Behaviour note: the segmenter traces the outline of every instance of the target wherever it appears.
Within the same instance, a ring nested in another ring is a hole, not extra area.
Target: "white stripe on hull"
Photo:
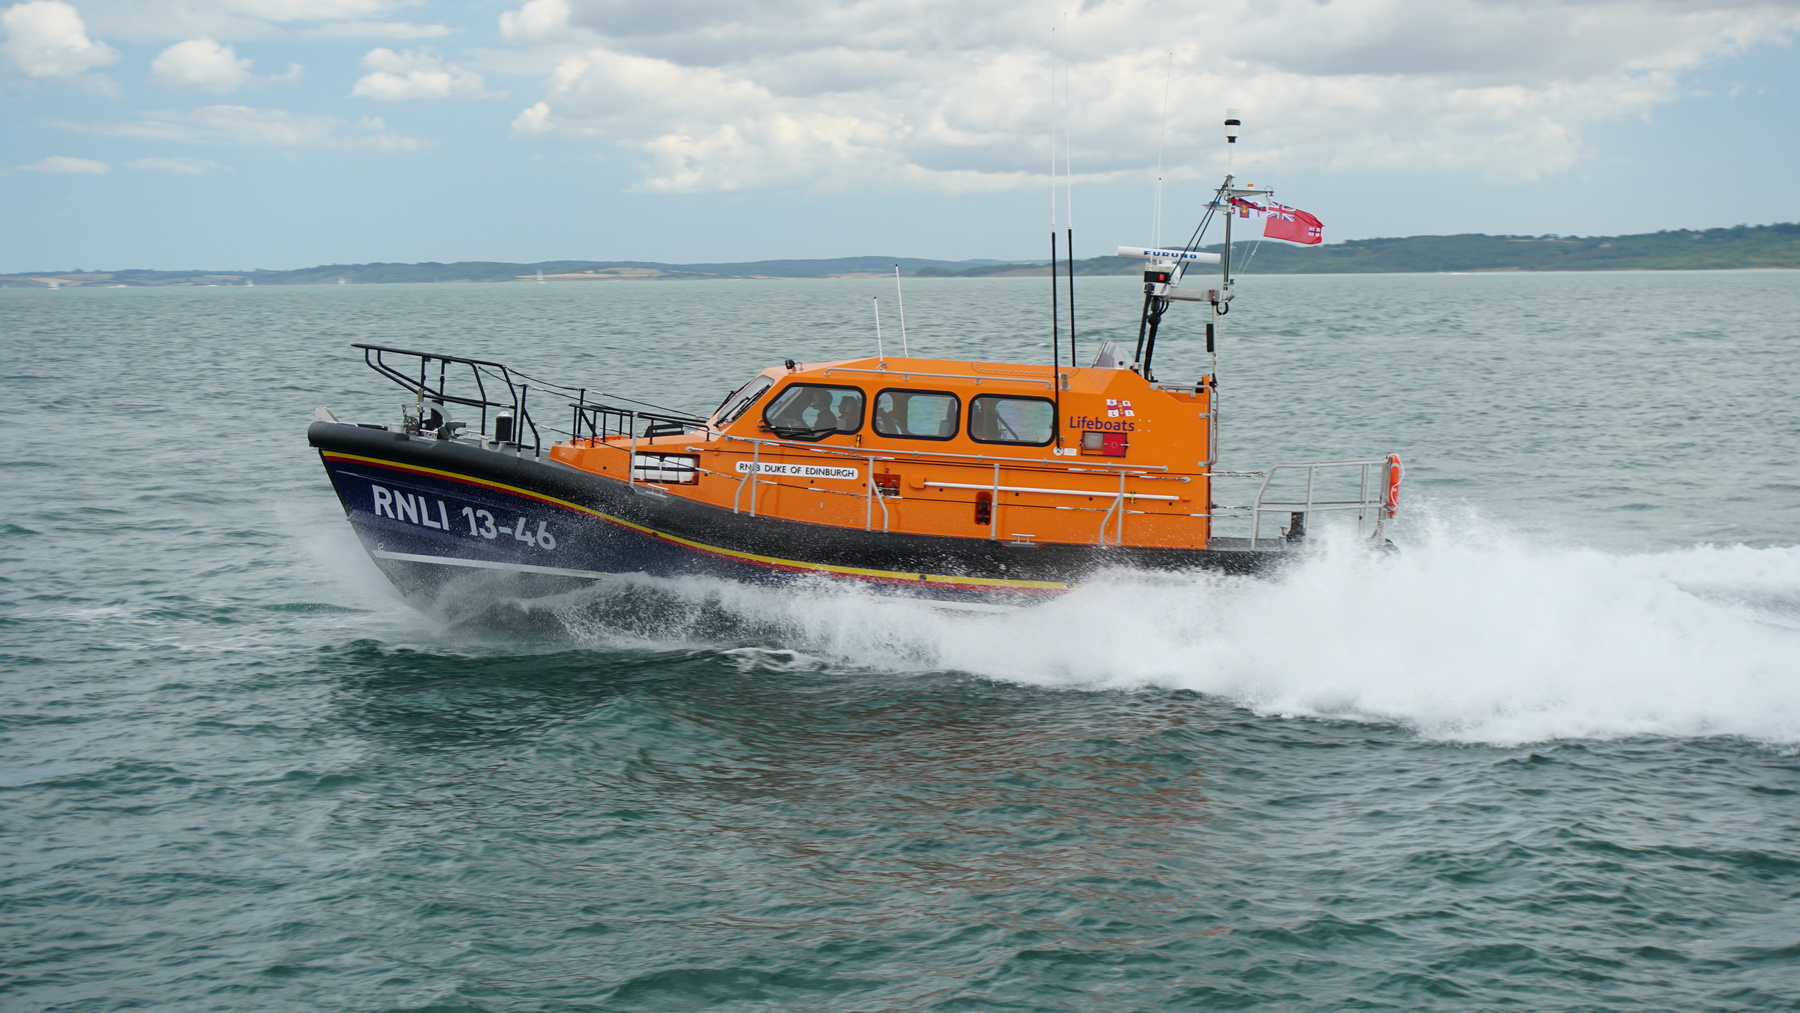
[[[565,576],[595,579],[606,579],[617,575],[603,572],[527,564],[395,552],[384,550],[370,550],[377,558],[409,562]]]

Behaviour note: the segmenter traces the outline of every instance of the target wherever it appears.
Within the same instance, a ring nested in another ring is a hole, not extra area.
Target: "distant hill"
[[[897,265],[908,276],[928,267],[951,272],[1001,263],[993,260],[950,261],[897,257],[868,256],[810,260],[774,260],[738,263],[682,264],[630,261],[557,261],[533,263],[477,262],[400,264],[384,263],[321,266],[288,271],[176,271],[126,270],[110,272],[31,272],[0,276],[0,284],[42,287],[118,286],[143,287],[227,285],[358,284],[399,284],[468,282],[533,282],[541,272],[546,281],[595,281],[637,279],[805,278],[889,275]]]
[[[1498,271],[1800,268],[1800,224],[1779,224],[1603,237],[1451,235],[1357,240],[1311,247],[1253,240],[1236,244],[1241,274],[1462,272]],[[922,277],[982,277],[1044,275],[1049,267],[1042,262],[1008,263],[991,260],[951,261],[870,256],[828,259],[686,264],[628,261],[557,261],[528,264],[489,262],[330,265],[290,271],[203,271],[31,272],[0,276],[0,285],[41,287],[443,283],[448,282],[532,282],[539,276],[553,282],[637,279],[810,278],[887,275],[898,265],[904,274]],[[1143,261],[1107,256],[1076,261],[1076,274],[1125,275],[1140,272]]]
[[[1800,224],[1785,223],[1692,231],[1684,230],[1606,237],[1450,235],[1358,240],[1312,247],[1252,240],[1235,244],[1236,273],[1288,274],[1307,273],[1432,273],[1436,272],[1800,268]],[[918,276],[982,277],[1047,274],[1043,263],[980,265],[964,269],[921,268]],[[1133,274],[1142,269],[1142,261],[1108,256],[1076,261],[1076,274]],[[1221,245],[1204,247],[1205,251],[1220,252]]]

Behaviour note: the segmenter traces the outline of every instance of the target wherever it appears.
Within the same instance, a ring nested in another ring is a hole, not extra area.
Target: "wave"
[[[1057,601],[1002,617],[970,617],[854,593],[778,594],[753,588],[692,583],[677,587],[679,598],[706,604],[687,619],[658,614],[662,634],[716,636],[730,628],[852,668],[882,671],[951,670],[1036,686],[1093,689],[1165,688],[1202,692],[1265,714],[1397,723],[1435,740],[1507,744],[1566,738],[1737,736],[1778,744],[1800,744],[1800,547],[1698,546],[1671,552],[1625,554],[1533,543],[1468,520],[1424,525],[1400,554],[1375,556],[1355,545],[1327,540],[1313,557],[1274,578],[1119,573],[1104,577]]]
[[[1800,547],[1698,546],[1664,552],[1620,553],[1528,540],[1473,517],[1435,518],[1417,510],[1402,552],[1382,555],[1324,535],[1308,558],[1272,577],[1122,572],[1104,575],[1060,599],[1011,614],[971,616],[822,583],[804,594],[705,579],[620,578],[544,605],[561,631],[593,646],[721,650],[727,663],[776,673],[819,668],[902,674],[946,671],[1040,687],[1085,690],[1192,690],[1268,715],[1397,724],[1435,741],[1506,744],[1573,738],[1737,736],[1782,746],[1800,745]]]

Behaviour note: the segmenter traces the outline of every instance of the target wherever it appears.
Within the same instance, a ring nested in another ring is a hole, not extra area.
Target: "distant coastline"
[[[1453,235],[1357,240],[1311,247],[1253,240],[1237,245],[1247,274],[1392,273],[1800,268],[1800,223],[1777,224],[1601,237]],[[871,256],[812,260],[798,259],[733,263],[679,264],[633,261],[553,261],[527,264],[499,262],[328,265],[289,271],[237,270],[42,271],[0,275],[0,287],[176,287],[321,284],[516,283],[640,280],[837,278],[887,276],[897,264],[903,274],[916,277],[996,277],[1046,275],[1045,262],[955,261]],[[1106,256],[1076,261],[1077,275],[1129,275],[1141,270],[1142,261]]]

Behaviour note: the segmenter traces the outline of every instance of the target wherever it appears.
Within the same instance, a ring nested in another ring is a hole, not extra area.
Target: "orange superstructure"
[[[888,357],[767,369],[721,406],[701,431],[648,438],[599,434],[555,446],[550,457],[586,471],[650,486],[667,493],[736,512],[887,532],[1026,542],[1200,548],[1209,542],[1213,389],[1206,383],[1180,387],[1151,384],[1131,369],[1062,369],[960,360]]]

